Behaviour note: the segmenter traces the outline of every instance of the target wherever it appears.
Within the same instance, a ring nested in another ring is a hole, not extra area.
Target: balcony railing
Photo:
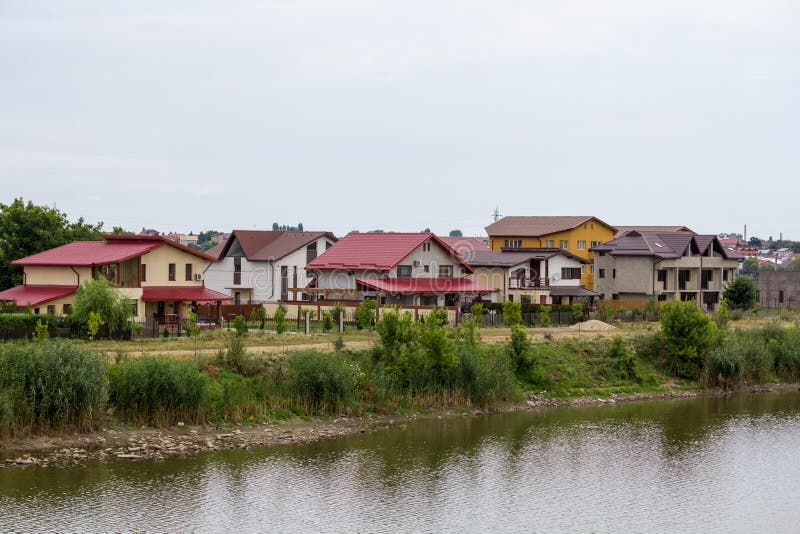
[[[526,277],[524,278],[509,278],[509,289],[546,289],[550,287],[549,278],[539,277]]]

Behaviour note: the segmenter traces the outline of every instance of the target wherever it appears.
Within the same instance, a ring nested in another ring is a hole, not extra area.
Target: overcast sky
[[[595,215],[611,224],[680,224],[707,233],[748,230],[748,235],[800,238],[800,3],[795,0],[541,1],[292,0],[223,2],[1,0],[0,11],[0,202],[19,196],[110,226],[182,231],[270,228],[274,221],[344,234],[351,229],[415,231],[428,227],[443,234],[456,227],[468,234],[482,234],[496,205],[503,215]]]

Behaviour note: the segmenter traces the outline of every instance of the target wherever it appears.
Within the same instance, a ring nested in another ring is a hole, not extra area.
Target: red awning
[[[482,285],[465,278],[391,278],[387,279],[356,279],[357,284],[373,290],[389,293],[422,294],[470,293],[489,293],[498,291],[497,289]]]
[[[29,285],[21,285],[0,292],[0,301],[14,301],[21,306],[36,306],[75,293],[78,287],[72,286],[42,285],[41,286]]]
[[[145,286],[143,290],[142,300],[147,301],[223,301],[232,300],[232,297],[209,289],[203,286]]]

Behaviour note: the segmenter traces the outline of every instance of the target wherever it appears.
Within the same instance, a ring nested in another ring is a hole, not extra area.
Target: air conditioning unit
[[[414,260],[413,262],[413,266],[416,267],[422,266],[421,265],[421,261],[419,260]]]
[[[196,273],[194,276],[194,280],[196,281],[200,281],[203,279],[203,275],[200,273]]]

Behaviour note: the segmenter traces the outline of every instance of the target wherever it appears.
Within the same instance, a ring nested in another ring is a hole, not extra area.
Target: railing
[[[524,278],[509,278],[509,289],[546,289],[550,287],[549,278],[539,277],[526,277]]]

